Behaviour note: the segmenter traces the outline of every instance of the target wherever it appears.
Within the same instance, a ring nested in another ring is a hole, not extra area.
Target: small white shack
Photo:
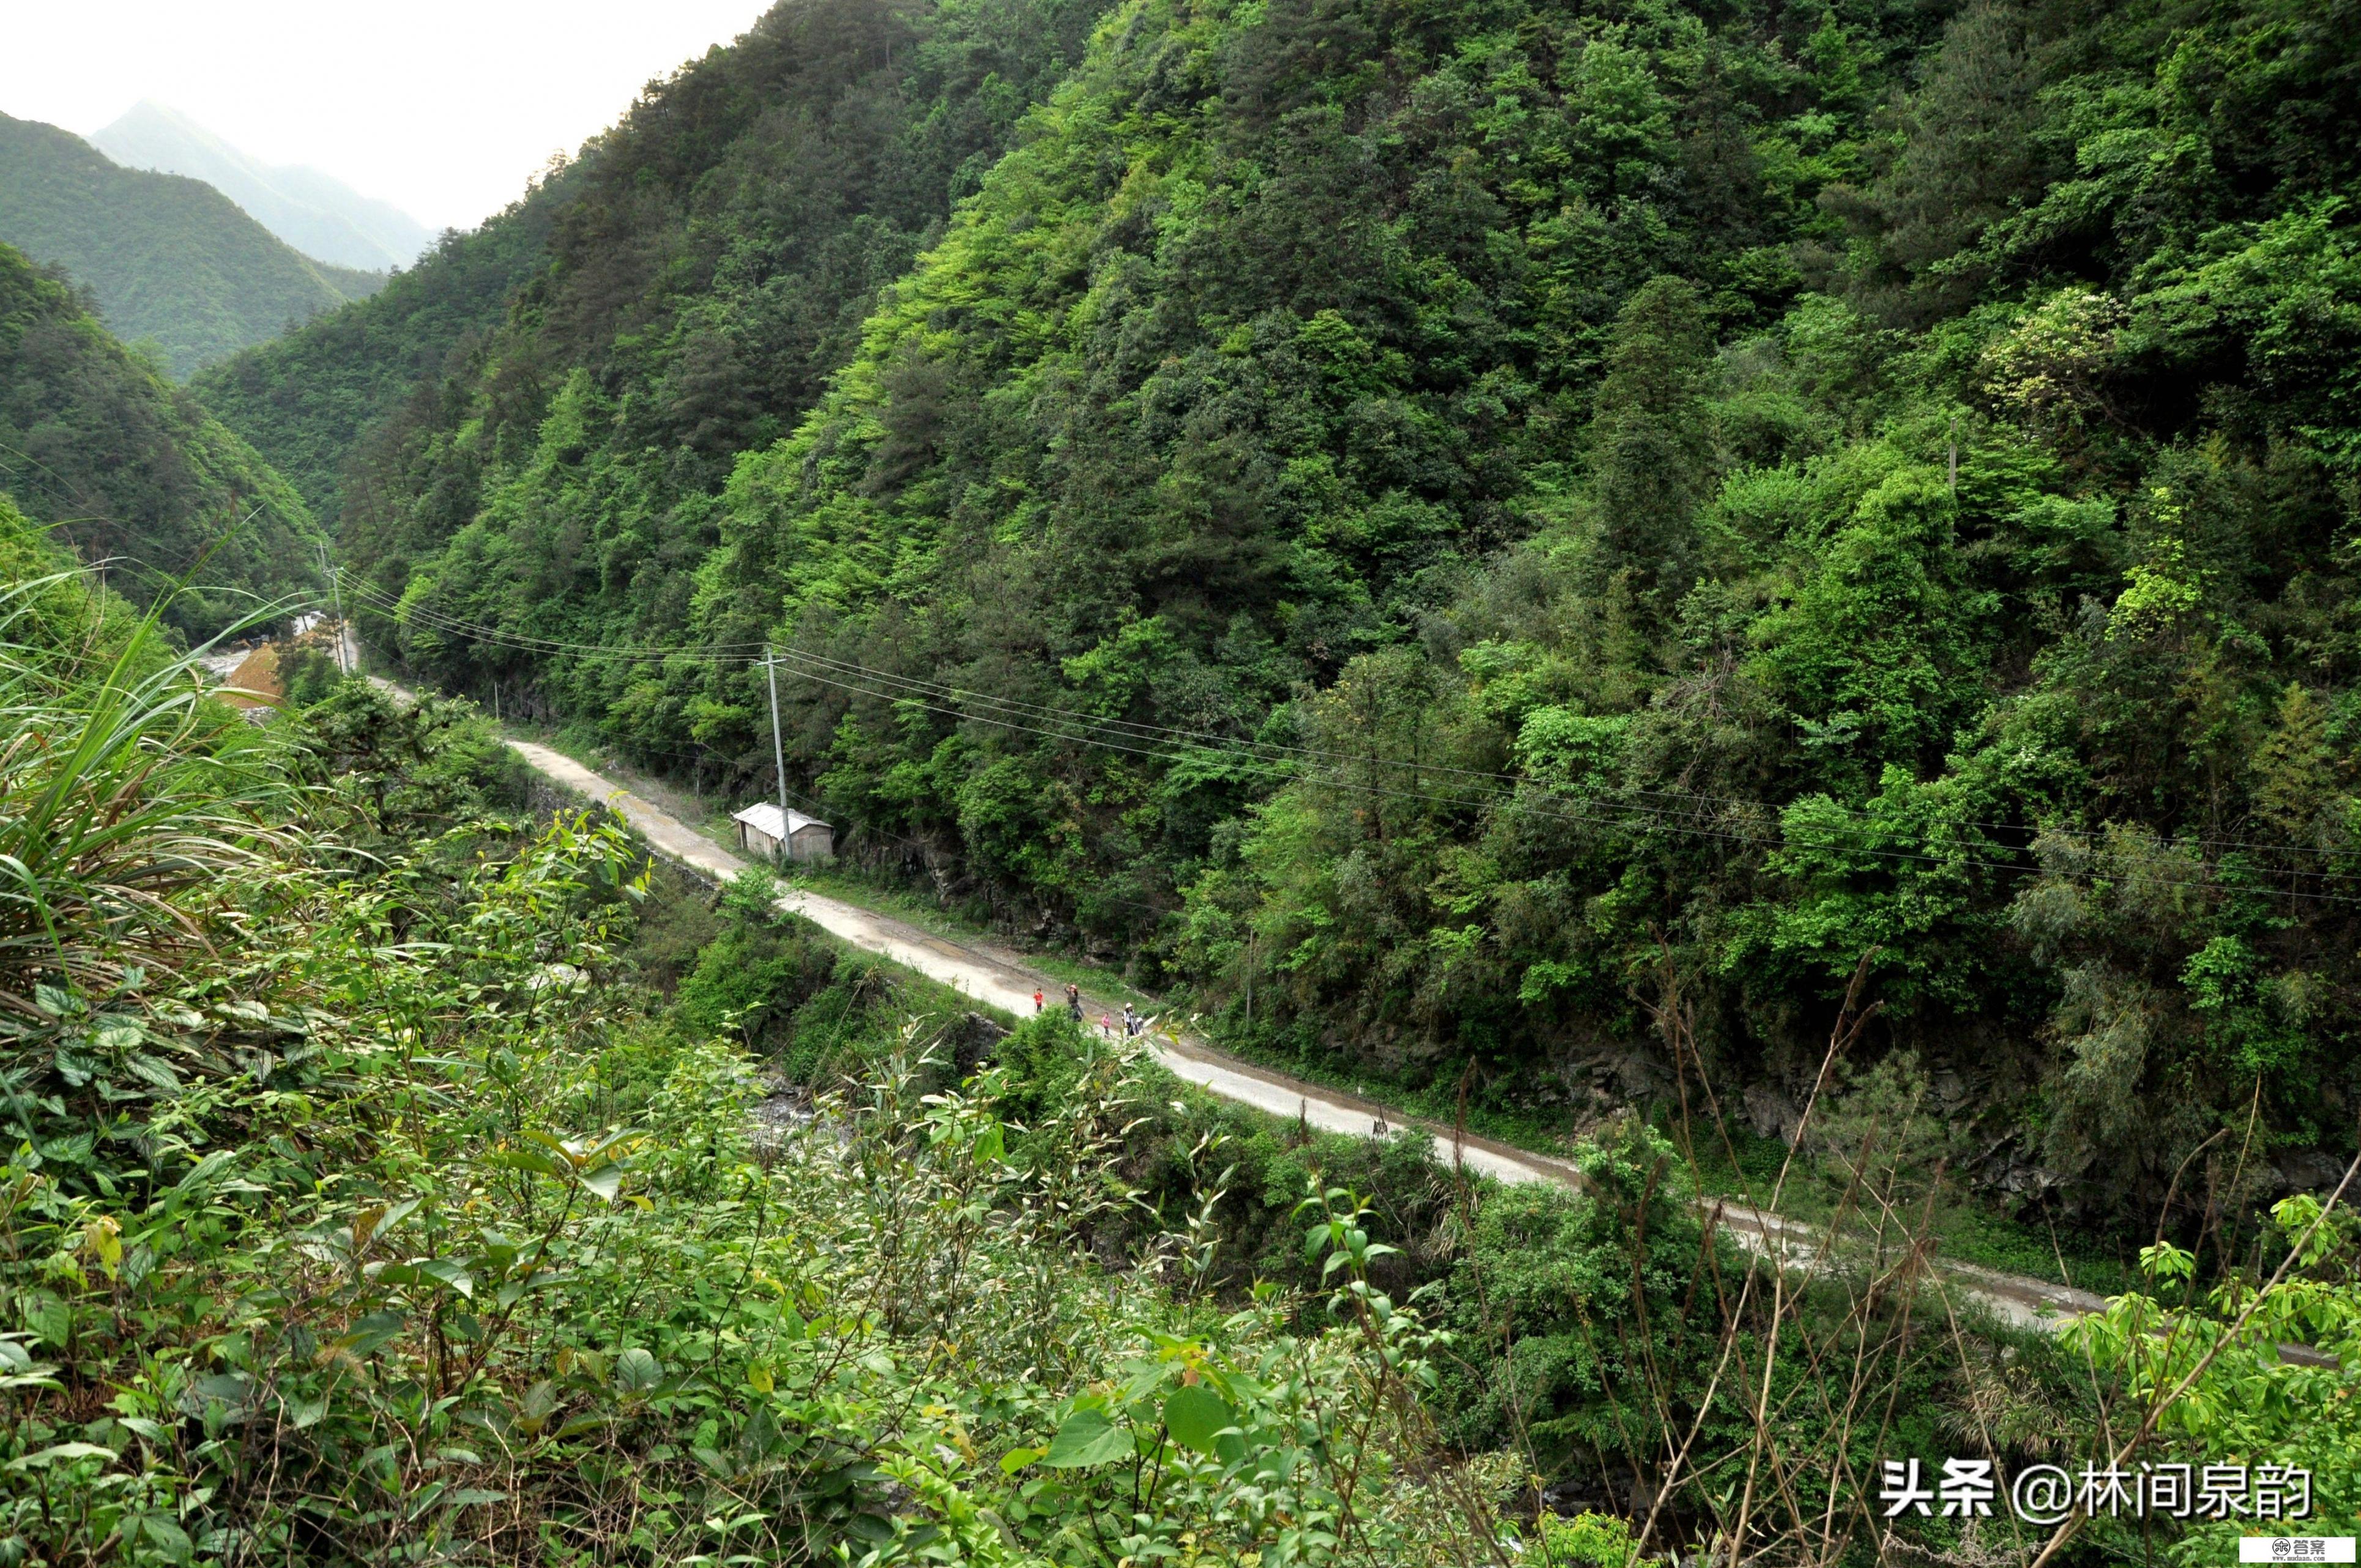
[[[733,813],[739,848],[766,860],[785,860],[799,862],[824,861],[833,857],[833,834],[830,825],[795,810],[784,811],[776,804],[760,803]]]

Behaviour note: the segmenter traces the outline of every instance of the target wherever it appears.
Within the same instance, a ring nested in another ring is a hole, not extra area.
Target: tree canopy
[[[498,318],[344,451],[338,526],[385,647],[456,689],[508,680],[526,710],[579,722],[646,764],[763,787],[770,757],[753,649],[783,646],[790,783],[845,822],[854,851],[1175,984],[1279,1054],[1531,1106],[1668,1091],[1673,1069],[1649,1012],[1676,981],[1716,1072],[1752,1087],[1773,1130],[1865,954],[1884,1048],[1913,1051],[1992,1190],[2097,1213],[2159,1200],[2189,1150],[2258,1106],[2268,1161],[2350,1141],[2356,991],[2351,513],[2356,478],[2351,28],[2295,0],[2108,7],[1460,4],[1407,9],[1356,0],[1082,9],[997,0],[906,12],[855,0],[789,0],[741,42],[660,85],[572,171],[532,269]],[[313,384],[300,355],[263,353],[207,383],[269,451]],[[298,335],[317,345],[373,319],[365,305]]]

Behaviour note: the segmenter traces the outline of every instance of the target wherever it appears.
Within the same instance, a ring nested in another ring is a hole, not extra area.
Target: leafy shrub
[[[675,1561],[699,1554],[1016,1563],[1080,1539],[1133,1556],[1190,1549],[1273,1563],[1325,1560],[1348,1539],[1393,1562],[1465,1551],[1488,1530],[1484,1483],[1407,1459],[1431,1441],[1416,1405],[1435,1331],[1367,1283],[1378,1246],[1343,1192],[1312,1193],[1335,1327],[1293,1333],[1301,1304],[1275,1292],[1225,1320],[1200,1320],[1149,1282],[1101,1271],[1090,1227],[1127,1201],[1106,1164],[1145,1089],[1134,1058],[1110,1049],[1093,1071],[1100,1085],[1030,1129],[1036,1157],[1016,1162],[988,1071],[973,1094],[927,1092],[916,1025],[871,1080],[822,1102],[816,1129],[754,1160],[745,1114],[752,1065],[740,1050],[639,1014],[612,981],[629,911],[599,892],[637,853],[614,828],[571,817],[456,873],[433,853],[406,858],[372,881],[317,883],[302,955],[262,980],[274,1007],[302,1008],[310,1052],[157,1117],[146,1180],[73,1194],[47,1158],[0,1167],[0,1284],[23,1331],[6,1342],[8,1433],[0,1442],[0,1538],[18,1561],[110,1540],[137,1559],[294,1558],[329,1565],[434,1553],[479,1561]]]
[[[1586,1511],[1570,1519],[1544,1513],[1540,1519],[1540,1543],[1544,1563],[1572,1568],[1632,1568],[1637,1557],[1637,1547],[1627,1521],[1616,1517]]]

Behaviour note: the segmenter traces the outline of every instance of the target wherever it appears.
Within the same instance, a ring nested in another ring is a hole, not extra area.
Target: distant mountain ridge
[[[343,267],[379,271],[411,265],[434,240],[430,229],[391,203],[366,196],[321,170],[304,166],[269,166],[168,105],[144,100],[113,123],[85,138],[120,166],[199,179],[219,190],[270,232],[309,258]]]
[[[93,292],[109,331],[126,342],[154,340],[169,370],[178,377],[280,334],[291,324],[379,290],[385,274],[334,266],[299,254],[212,185],[193,179],[121,168],[82,138],[52,126],[0,115],[0,238],[38,262],[60,267]]]

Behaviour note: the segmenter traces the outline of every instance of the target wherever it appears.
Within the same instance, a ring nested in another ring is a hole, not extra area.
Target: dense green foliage
[[[1663,1093],[1668,1063],[1631,1050],[1661,956],[1696,982],[1703,1047],[1731,1078],[1792,1082],[1813,1058],[1831,996],[1872,948],[1888,1028],[1988,1115],[1976,1144],[2000,1177],[2028,1157],[2085,1194],[2155,1201],[2180,1157],[2263,1091],[2266,1126],[2291,1145],[2342,1139],[2348,855],[2336,756],[2341,492],[2323,360],[2271,370],[2274,313],[2335,309],[2334,139],[2252,149],[2237,105],[2268,93],[2275,126],[2301,71],[2179,101],[2176,72],[2235,71],[2272,18],[2233,15],[2177,31],[1977,9],[1926,32],[1641,13],[1623,25],[1494,18],[1444,49],[1370,14],[1358,74],[1311,69],[1322,16],[1275,11],[1203,43],[1232,145],[1137,111],[1206,22],[1141,30],[1075,86],[1053,129],[994,173],[1005,185],[903,290],[819,418],[737,476],[738,534],[711,574],[748,585],[713,630],[744,638],[778,597],[808,647],[1077,713],[1295,742],[1321,754],[1230,834],[1213,826],[1263,791],[1234,746],[1164,767],[816,691],[800,751],[855,818],[957,836],[978,871],[1118,928],[1137,917],[1104,895],[1189,901],[1178,962],[1216,996],[1241,997],[1249,967],[1279,1037],[1425,1076],[1467,1062],[1531,1093],[1601,1078]],[[894,367],[922,358],[949,381],[940,442],[904,457]],[[2217,141],[2202,174],[2152,158],[2120,192],[2071,178],[2117,148]],[[1064,209],[1098,248],[1085,271],[1033,215]],[[1999,160],[1975,139],[1999,115],[2048,157]],[[2023,215],[1936,239],[1915,214]],[[1065,323],[1018,338],[977,297]],[[1238,106],[1260,70],[1289,88],[1260,117]],[[1901,146],[1876,148],[1874,109],[1900,94]],[[2138,389],[2195,381],[2222,390],[2178,402]]]
[[[270,457],[399,592],[402,563],[437,549],[487,504],[497,475],[532,458],[553,405],[575,410],[566,471],[588,488],[568,499],[569,522],[609,580],[653,593],[648,613],[675,626],[686,616],[688,574],[716,536],[715,492],[737,452],[777,439],[815,400],[829,373],[851,355],[876,291],[907,269],[1009,141],[1016,120],[1077,56],[1096,8],[1079,0],[978,0],[923,8],[851,1],[777,8],[740,40],[659,84],[564,171],[478,234],[446,242],[377,300],[245,356],[205,378],[212,403]]]
[[[1207,1099],[1053,1013],[1012,1030],[784,915],[760,875],[710,902],[594,813],[527,818],[517,764],[467,700],[406,701],[295,655],[285,712],[250,727],[9,504],[0,523],[0,1563],[1334,1563],[2031,1562],[2041,1540],[2008,1520],[1887,1516],[1874,1496],[1888,1459],[2304,1464],[2328,1520],[2361,1518],[2349,1367],[2284,1361],[2282,1335],[2356,1355],[2356,1232],[2343,1209],[2294,1197],[2353,1108],[2352,436],[2347,30],[2307,9],[1399,6],[1370,0],[886,6],[790,0],[741,43],[659,86],[579,160],[387,291],[219,370],[203,386],[336,517],[374,643],[457,688],[500,682],[648,761],[763,778],[759,644],[785,646],[791,786],[826,800],[854,853],[1186,988],[1251,1047],[1566,1123],[1578,1190],[1474,1181],[1417,1136],[1336,1138]],[[156,505],[153,427],[207,484],[247,483],[292,547],[302,504],[10,253],[11,420],[47,483],[131,486],[144,537],[204,521]],[[1951,1288],[1927,1228],[1960,1175],[2071,1216],[2163,1206],[2147,1284],[2060,1339],[2002,1330]],[[2048,1562],[2213,1561],[2231,1526],[2092,1521]],[[1823,1218],[1774,1268],[1697,1189],[1706,1168]]]
[[[137,610],[119,596],[99,586],[83,583],[75,574],[80,564],[52,538],[25,517],[8,496],[0,493],[0,582],[10,586],[6,614],[23,646],[111,664],[131,649],[142,619]]]
[[[1766,1269],[1707,1219],[1673,1145],[1625,1116],[1577,1149],[1584,1190],[1498,1189],[1436,1164],[1423,1138],[1333,1137],[1203,1098],[1053,1012],[1010,1032],[892,969],[835,950],[750,875],[712,906],[594,813],[516,820],[513,766],[467,703],[396,707],[366,681],[296,663],[288,708],[260,729],[201,694],[181,657],[0,513],[0,559],[30,576],[0,600],[0,1562],[39,1565],[798,1563],[1421,1568],[1517,1562],[1615,1568],[1737,1538],[1763,1563],[2031,1551],[2036,1541],[1999,1521],[1879,1518],[1870,1489],[1885,1456],[1960,1445],[2006,1461],[2106,1453],[2153,1400],[2160,1452],[2310,1460],[2332,1516],[2351,1514],[2339,1369],[2276,1367],[2270,1332],[2350,1338],[2350,1225],[2301,1200],[2280,1210],[2301,1255],[2252,1322],[2191,1330],[2236,1352],[2200,1365],[2148,1300],[2127,1298],[2066,1355],[1923,1291],[1916,1238],[1841,1247],[1810,1273]],[[1923,1172],[1864,1157],[1863,1123],[1908,1137],[1923,1123],[1859,1089],[1825,1106],[1820,1173],[1866,1212],[1895,1213]],[[2152,1544],[2094,1529],[2067,1562],[2134,1556]],[[2185,1366],[2214,1380],[2184,1406],[2155,1397]],[[1571,1519],[1535,1518],[1537,1463]],[[2184,1279],[2191,1259],[2159,1246],[2158,1274]],[[2184,1557],[2220,1531],[2165,1530]],[[2342,1424],[2282,1420],[2279,1395]]]
[[[772,1562],[1100,1563],[1161,1545],[1203,1563],[1327,1561],[1463,1561],[1510,1464],[1471,1483],[1404,1465],[1421,1449],[1414,1389],[1430,1334],[1379,1294],[1349,1292],[1368,1327],[1292,1334],[1282,1299],[1219,1313],[1097,1272],[1082,1230],[1114,1200],[1093,1189],[1124,1080],[1035,1132],[1068,1162],[1019,1166],[982,1100],[917,1097],[906,1072],[831,1110],[846,1134],[749,1146],[744,1060],[599,1002],[629,908],[628,848],[610,833],[568,825],[489,856],[446,841],[359,882],[282,881],[272,926],[302,944],[204,988],[182,1022],[115,1005],[104,1027],[159,1051],[236,1029],[253,1070],[144,1097],[138,1146],[102,1158],[82,1139],[38,1137],[8,1169],[5,1277],[20,1330],[6,1337],[5,1541],[15,1561],[669,1563],[729,1551]]]
[[[2350,1141],[2356,863],[2351,817],[2352,27],[2288,0],[2073,7],[1384,5],[1370,0],[1139,4],[1115,13],[945,233],[883,297],[824,400],[777,441],[846,334],[805,317],[785,362],[746,247],[770,244],[733,170],[777,145],[763,125],[695,110],[753,47],[686,74],[620,131],[500,344],[351,460],[372,499],[344,527],[389,648],[463,689],[501,676],[655,765],[767,771],[755,643],[791,644],[789,769],[875,859],[924,861],[938,885],[1190,985],[1268,1048],[1528,1105],[1672,1092],[1678,1071],[1654,1020],[1677,991],[1705,1069],[1773,1133],[1791,1115],[1839,989],[1869,951],[1879,1044],[1913,1049],[1986,1185],[2098,1212],[2157,1202],[2189,1151],[2257,1111],[2256,1181],[2312,1179],[2304,1150]],[[886,197],[814,157],[790,189],[852,215]],[[827,38],[871,13],[820,0],[782,6],[764,27]],[[708,648],[663,661],[552,648]]]
[[[372,296],[209,368],[193,381],[207,406],[253,444],[302,496],[324,525],[334,526],[341,509],[344,465],[364,436],[416,400],[431,406],[441,377],[455,356],[465,358],[502,321],[512,294],[538,267],[568,173],[559,171],[475,232],[445,234],[435,249]]]
[[[17,251],[0,244],[0,485],[86,562],[106,562],[115,586],[144,604],[175,581],[188,585],[169,605],[169,623],[189,633],[209,635],[281,596],[318,588],[313,525],[301,499],[249,446],[101,327],[63,282],[44,274]]]
[[[1518,1475],[1514,1463],[1435,1469],[1419,1401],[1436,1336],[1367,1282],[1382,1256],[1344,1194],[1312,1188],[1312,1212],[1336,1251],[1337,1325],[1295,1332],[1300,1297],[1263,1294],[1239,1313],[1164,1292],[1153,1241],[1137,1275],[1102,1273],[1093,1227],[1132,1211],[1108,1177],[1142,1082],[1136,1060],[1084,1047],[1043,1115],[1020,1130],[994,1113],[1005,1075],[928,1098],[891,986],[859,998],[867,1069],[814,1132],[750,1143],[748,1060],[633,1000],[627,944],[649,882],[617,829],[567,816],[537,830],[448,809],[498,804],[500,774],[468,751],[484,726],[451,704],[405,721],[354,679],[258,731],[202,696],[144,630],[108,662],[80,633],[100,606],[71,570],[18,586],[0,626],[0,844],[10,934],[36,909],[57,943],[0,942],[0,1102],[18,1138],[0,1173],[0,1552],[9,1563],[468,1561],[643,1563],[730,1548],[781,1561],[1095,1563],[1162,1546],[1205,1563],[1461,1561],[1500,1528],[1489,1502]]]
[[[383,286],[386,275],[314,261],[285,244],[214,188],[197,180],[119,167],[79,137],[51,126],[0,115],[0,238],[47,266],[63,268],[93,295],[109,328],[125,340],[151,343],[170,374],[182,376]]]
[[[2300,1193],[2274,1206],[2262,1237],[2289,1266],[2269,1277],[2233,1277],[2208,1291],[2199,1288],[2199,1256],[2164,1241],[2145,1251],[2149,1293],[2129,1293],[2063,1332],[2069,1345],[2122,1381],[2131,1398],[2158,1411],[2150,1424],[2160,1440],[2150,1450],[2168,1461],[2201,1464],[2212,1454],[2236,1452],[2251,1464],[2307,1472],[2315,1493],[2331,1500],[2318,1510],[2345,1527],[2361,1517],[2361,1430],[2356,1429],[2346,1367],[2361,1354],[2361,1290],[2355,1289],[2355,1247],[2361,1235],[2350,1210],[2326,1208],[2317,1197]],[[2193,1531],[2174,1555],[2191,1563],[2235,1555],[2238,1526],[2221,1521]],[[2317,1346],[2337,1358],[2335,1365],[2291,1362],[2279,1349],[2290,1342]],[[2123,1556],[2136,1550],[2126,1526],[2093,1520]]]

